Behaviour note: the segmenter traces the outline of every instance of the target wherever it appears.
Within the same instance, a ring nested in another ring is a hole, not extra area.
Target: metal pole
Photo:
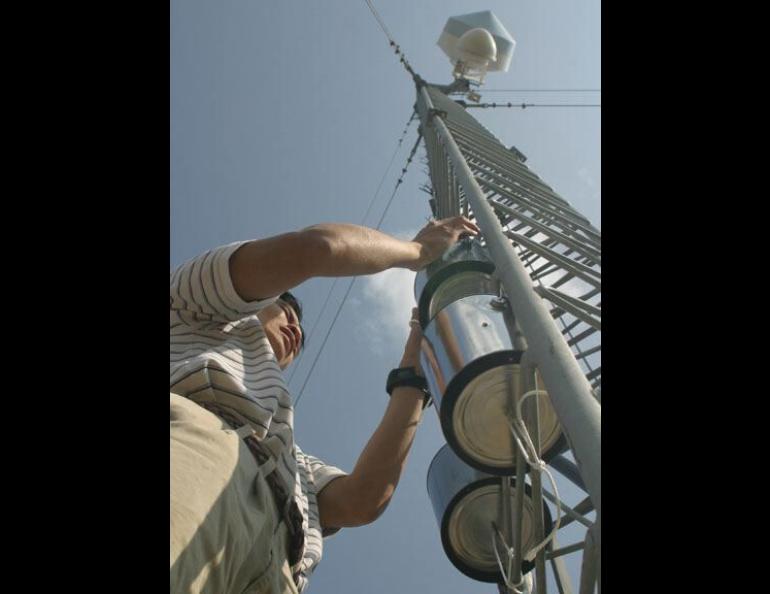
[[[522,578],[523,549],[522,544],[523,520],[523,509],[525,489],[525,463],[523,454],[516,444],[512,434],[510,437],[512,448],[515,452],[516,484],[514,496],[514,523],[512,527],[514,531],[513,541],[507,541],[513,548],[514,554],[511,581],[517,584]],[[515,318],[507,303],[504,315],[515,347],[525,352],[523,359],[526,359],[527,344],[525,339],[516,325]],[[508,395],[509,417],[515,418],[516,395],[513,390],[512,378],[508,377]],[[504,480],[509,481],[508,476]]]
[[[534,510],[534,533],[535,541],[538,545],[545,538],[544,527],[542,477],[539,469],[531,468],[530,473],[532,488],[532,498]],[[525,424],[535,447],[535,452],[539,460],[541,454],[540,441],[539,412],[539,396],[535,395],[523,404],[523,413]],[[547,594],[545,556],[545,549],[541,549],[535,556],[535,575],[536,593],[541,594]],[[535,388],[535,379],[536,368],[528,358],[521,366],[522,378],[522,394],[526,393]]]
[[[572,587],[566,565],[561,556],[550,556],[549,558],[552,567],[553,573],[559,594],[572,594]],[[556,538],[552,542],[553,548],[558,546]]]
[[[511,492],[510,478],[506,476],[501,478],[501,496],[502,520],[503,528],[502,533],[505,538],[505,547],[511,546],[513,535],[514,529],[510,502]],[[513,590],[506,585],[506,594],[512,594]]]
[[[505,235],[493,210],[475,179],[465,159],[440,115],[436,112],[426,86],[419,87],[419,95],[425,106],[426,124],[434,127],[443,144],[467,199],[471,204],[478,224],[482,231],[492,258],[496,265],[496,274],[501,280],[516,316],[529,344],[529,351],[543,375],[553,407],[570,442],[583,478],[599,516],[601,512],[601,411],[590,386],[563,337],[557,328],[541,298],[534,292],[531,280],[510,241]],[[600,545],[600,532],[596,531],[595,537]]]
[[[589,528],[593,527],[594,523],[587,519],[577,512],[559,500],[559,507],[567,516]],[[543,489],[543,496],[555,505],[556,505],[556,497],[545,489]],[[567,524],[563,520],[560,526]]]
[[[599,525],[598,522],[595,526],[588,530],[586,534],[581,571],[581,576],[579,594],[594,594],[599,572],[600,554],[600,549],[595,539],[595,535],[599,533]]]
[[[574,506],[573,512],[582,516],[587,514],[594,509],[593,504],[590,499],[590,497],[586,497],[586,498]],[[560,527],[560,529],[568,525],[573,521],[575,521],[572,516],[568,514],[569,517],[563,518]]]
[[[525,483],[524,458],[522,453],[516,446],[516,484],[514,510],[514,518],[517,523],[515,526],[514,539],[512,544],[514,551],[513,565],[511,581],[517,584],[522,578],[522,563],[523,559],[522,540],[523,507],[525,488]]]
[[[584,550],[585,546],[585,542],[579,542],[574,544],[563,547],[558,549],[550,550],[547,555],[547,559],[553,560],[557,558],[577,551]]]

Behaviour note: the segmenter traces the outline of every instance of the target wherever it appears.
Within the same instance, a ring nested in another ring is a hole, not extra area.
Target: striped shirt
[[[200,403],[216,403],[253,428],[257,437],[277,462],[277,472],[294,495],[303,514],[305,541],[299,584],[300,592],[304,589],[310,575],[321,559],[323,548],[317,495],[332,479],[345,475],[343,471],[301,451],[294,441],[292,401],[276,358],[256,313],[277,299],[273,298],[251,302],[243,301],[233,287],[229,272],[229,258],[244,242],[237,242],[210,251],[185,263],[172,273],[170,291],[170,391]]]

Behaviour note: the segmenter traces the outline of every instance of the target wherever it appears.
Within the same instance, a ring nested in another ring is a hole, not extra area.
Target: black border
[[[47,18],[24,21],[51,28],[45,36],[36,29],[35,39],[50,46],[30,71],[42,84],[38,94],[43,102],[35,115],[16,119],[31,123],[42,120],[43,126],[25,134],[45,162],[29,180],[32,193],[20,194],[32,211],[26,217],[14,216],[11,226],[31,225],[33,252],[25,264],[37,278],[38,286],[24,287],[12,317],[25,318],[27,327],[38,326],[30,351],[37,354],[35,367],[26,372],[36,389],[25,403],[21,426],[26,435],[14,447],[41,445],[41,454],[18,454],[39,485],[23,482],[22,497],[35,508],[10,514],[26,518],[23,532],[32,540],[23,550],[39,551],[43,534],[65,544],[47,558],[42,580],[72,581],[101,585],[118,583],[121,590],[142,592],[165,586],[169,573],[170,474],[168,408],[164,387],[168,385],[167,285],[170,271],[169,148],[170,101],[169,6],[163,3],[143,11],[103,3],[96,11],[74,6],[47,9]],[[21,575],[40,575],[39,564]],[[51,429],[44,436],[37,427]]]

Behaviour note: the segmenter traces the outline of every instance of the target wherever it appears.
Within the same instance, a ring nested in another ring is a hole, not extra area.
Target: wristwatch
[[[424,377],[418,375],[414,367],[395,368],[389,373],[386,384],[386,390],[389,395],[392,395],[393,390],[398,387],[408,386],[420,389],[424,394],[423,410],[432,403],[432,398],[427,386],[427,382]]]

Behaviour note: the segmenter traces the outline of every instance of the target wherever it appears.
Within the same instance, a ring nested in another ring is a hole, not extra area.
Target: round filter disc
[[[499,571],[493,548],[492,538],[493,532],[492,521],[501,529],[499,516],[501,487],[497,481],[493,484],[486,484],[467,493],[455,505],[448,520],[448,528],[447,535],[450,547],[458,562],[477,577],[492,580],[500,578]],[[524,551],[529,551],[537,545],[534,534],[534,506],[530,494],[525,492],[522,522],[522,545]],[[546,535],[550,529],[550,515],[546,510],[545,521]],[[498,538],[498,555],[505,560],[505,552]],[[532,567],[532,563],[524,562],[522,570],[527,571]],[[514,505],[515,488],[512,487],[510,505]]]
[[[452,413],[452,428],[456,442],[466,457],[480,464],[483,470],[515,469],[516,449],[510,427],[510,420],[515,418],[510,392],[522,396],[520,367],[517,363],[495,367],[483,372],[469,382],[455,401]],[[560,439],[562,435],[560,424],[546,394],[537,395],[539,406],[541,456],[545,459],[548,452]]]

